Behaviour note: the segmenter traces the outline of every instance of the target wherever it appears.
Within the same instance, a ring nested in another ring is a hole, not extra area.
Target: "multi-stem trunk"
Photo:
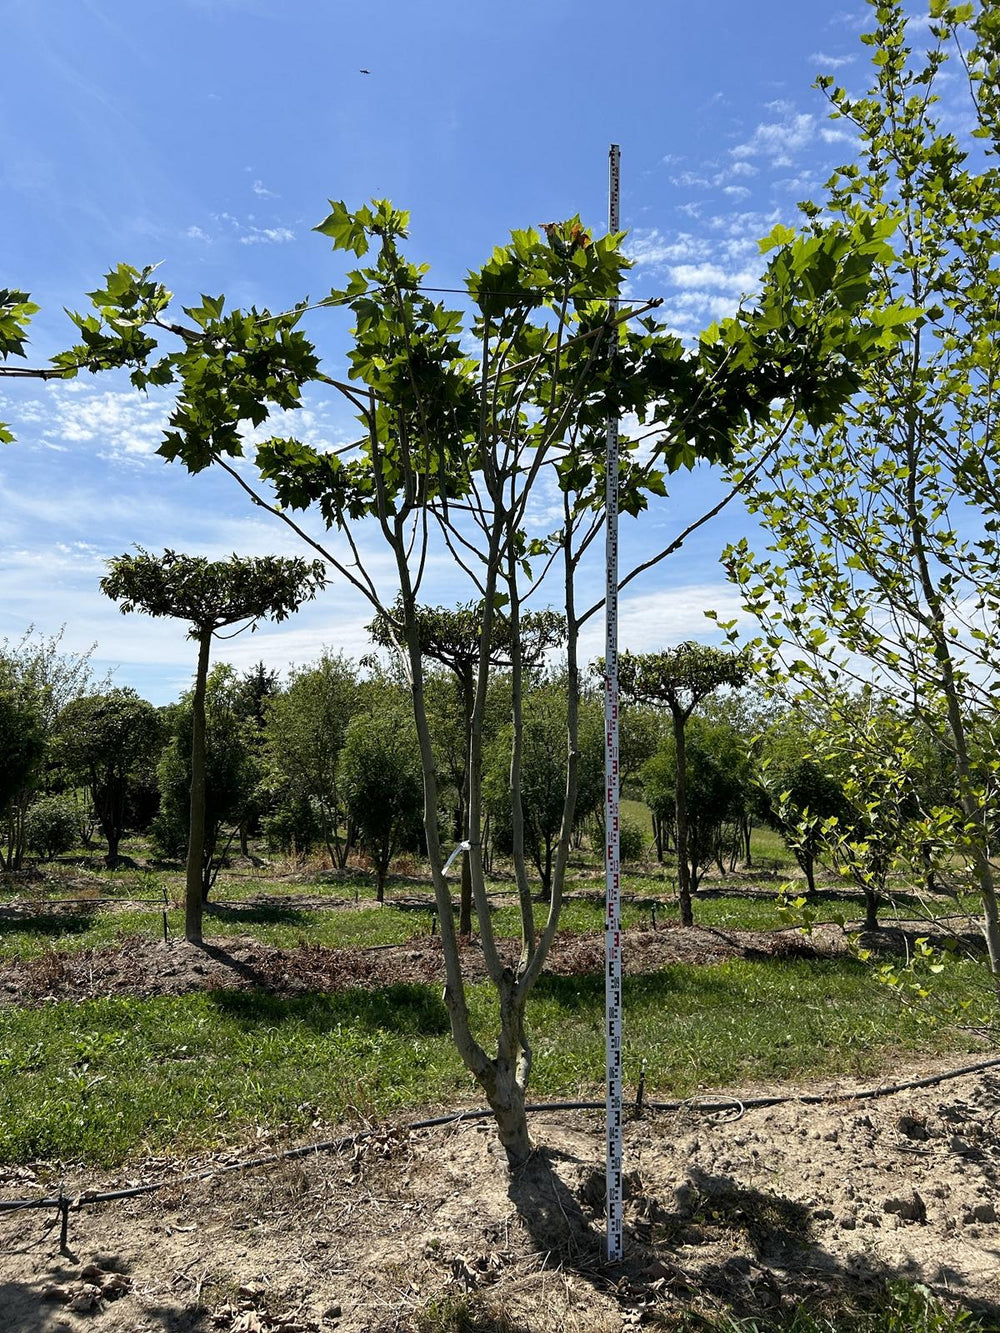
[[[481,734],[496,578],[488,579],[483,621],[483,652],[471,725],[468,828],[472,845],[468,854],[475,906],[479,918],[483,956],[489,976],[500,998],[500,1027],[495,1058],[490,1058],[472,1034],[450,889],[442,873],[443,858],[438,829],[438,797],[436,767],[425,699],[422,652],[402,519],[398,514],[384,524],[384,530],[391,535],[399,574],[408,672],[423,775],[424,803],[424,830],[439,922],[446,978],[444,994],[452,1035],[461,1058],[481,1086],[494,1113],[498,1135],[512,1169],[524,1163],[530,1151],[524,1102],[527,1066],[524,1057],[523,1013],[526,996],[517,990],[515,977],[500,959],[495,943],[482,874],[480,800],[482,755]]]
[[[198,631],[199,653],[192,707],[192,741],[189,832],[186,867],[185,938],[189,943],[202,944],[204,876],[204,853],[206,829],[206,721],[205,698],[212,632],[211,627],[202,627]]]

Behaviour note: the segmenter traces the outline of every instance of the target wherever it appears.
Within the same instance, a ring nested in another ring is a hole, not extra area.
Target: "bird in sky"
[[[359,74],[366,75],[370,75],[371,71],[367,68],[363,68],[359,70]]]

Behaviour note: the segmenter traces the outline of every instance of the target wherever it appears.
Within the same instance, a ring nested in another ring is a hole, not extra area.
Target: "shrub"
[[[75,805],[71,799],[65,796],[52,796],[39,799],[29,809],[26,816],[25,836],[27,848],[45,860],[49,860],[70,850],[80,842],[81,836]]]
[[[620,858],[621,862],[634,862],[642,860],[646,849],[646,838],[643,828],[635,821],[628,819],[621,819],[619,825],[619,838]]]
[[[299,857],[307,856],[315,846],[323,842],[323,827],[313,801],[303,795],[284,803],[263,821],[263,830],[269,850]]]

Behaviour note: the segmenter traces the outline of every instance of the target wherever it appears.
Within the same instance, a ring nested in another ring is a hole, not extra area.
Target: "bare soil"
[[[501,1316],[500,1328],[605,1333],[644,1321],[669,1328],[671,1315],[689,1306],[771,1314],[801,1302],[864,1301],[889,1278],[923,1282],[943,1298],[970,1305],[1000,1329],[1000,1135],[1000,1076],[983,1072],[866,1101],[852,1100],[852,1083],[825,1085],[830,1101],[811,1107],[794,1100],[774,1108],[651,1114],[626,1126],[626,1250],[624,1263],[608,1266],[603,1257],[603,1116],[588,1111],[538,1114],[531,1119],[536,1151],[526,1168],[509,1177],[489,1122],[466,1120],[437,1129],[384,1128],[344,1149],[183,1182],[183,1171],[219,1167],[222,1161],[148,1161],[128,1178],[67,1180],[68,1192],[165,1179],[157,1194],[71,1210],[66,1249],[60,1254],[58,1217],[52,1209],[0,1214],[0,1327],[7,1333],[94,1329],[136,1333],[189,1333],[220,1329],[238,1333],[376,1333],[432,1327],[427,1311],[466,1301],[469,1317]],[[27,1167],[0,1173],[0,1197],[52,1194],[52,1184]]]
[[[220,988],[257,989],[284,996],[358,986],[379,987],[402,982],[437,982],[445,977],[440,938],[421,936],[403,945],[358,948],[330,947],[303,942],[287,949],[242,938],[215,938],[199,947],[178,939],[154,943],[137,934],[118,946],[69,951],[55,948],[34,959],[0,963],[0,1005],[28,1005],[61,1000],[77,1001],[111,994],[140,997],[183,994],[194,990]],[[646,973],[676,962],[714,964],[731,957],[814,957],[827,955],[843,947],[841,931],[815,932],[809,937],[791,933],[668,926],[658,930],[630,930],[627,960],[629,972]],[[546,968],[558,976],[602,972],[604,964],[604,936],[596,933],[556,938]],[[487,975],[477,943],[463,945],[463,971],[472,981]],[[499,945],[516,962],[516,947],[513,941]]]

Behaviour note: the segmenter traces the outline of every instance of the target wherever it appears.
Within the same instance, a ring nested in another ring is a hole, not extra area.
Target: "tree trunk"
[[[525,1092],[518,1084],[514,1070],[509,1067],[502,1069],[498,1067],[495,1091],[487,1094],[487,1099],[495,1117],[498,1137],[506,1155],[509,1168],[514,1171],[526,1162],[532,1150],[525,1109]]]
[[[460,799],[460,840],[470,840],[468,815],[470,799],[471,771],[472,759],[471,750],[474,707],[474,683],[471,665],[466,665],[460,677],[465,727],[465,761]],[[459,911],[459,936],[471,937],[473,896],[471,860],[467,853],[461,856],[461,881]]]
[[[685,732],[685,716],[680,708],[672,706],[672,712],[676,760],[675,807],[675,830],[680,918],[682,926],[694,926],[691,893],[691,879],[688,852],[687,786]]]
[[[878,910],[880,903],[880,894],[866,887],[864,891],[865,895],[866,907],[865,930],[870,932],[879,930]]]
[[[210,626],[199,629],[199,654],[192,708],[192,744],[189,834],[186,867],[185,938],[190,943],[201,944],[203,939],[202,931],[204,887],[204,853],[206,826],[206,729],[205,698],[212,632]]]

